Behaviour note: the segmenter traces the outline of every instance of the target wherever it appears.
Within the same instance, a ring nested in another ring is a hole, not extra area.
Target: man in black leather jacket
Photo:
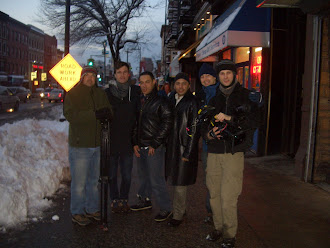
[[[159,214],[155,217],[155,221],[164,221],[172,215],[172,210],[171,203],[165,180],[164,169],[165,143],[173,123],[173,112],[167,98],[157,94],[156,81],[152,73],[147,71],[140,74],[139,78],[141,90],[141,107],[138,118],[137,127],[134,132],[133,140],[134,152],[137,158],[138,166],[138,174],[140,182],[140,187],[138,193],[139,201],[137,205],[131,206],[131,210],[136,211],[148,209],[152,208],[150,197],[152,192],[160,208]]]
[[[173,206],[173,217],[167,225],[175,227],[178,226],[183,222],[183,218],[186,211],[186,203],[188,186],[195,184],[197,176],[198,162],[198,140],[199,136],[197,128],[198,102],[190,90],[190,83],[189,76],[184,73],[178,73],[175,78],[174,87],[174,91],[169,98],[174,107],[174,123],[168,140],[166,154],[166,174],[171,177],[171,182],[174,187]]]
[[[206,183],[210,193],[210,202],[212,210],[215,230],[205,238],[213,242],[223,237],[221,248],[230,248],[235,247],[235,238],[237,230],[237,201],[242,189],[244,162],[244,153],[253,143],[253,134],[260,122],[260,109],[257,103],[250,100],[250,91],[239,84],[236,79],[236,65],[230,60],[223,60],[217,64],[216,70],[219,77],[220,85],[215,97],[210,100],[209,105],[215,107],[215,112],[211,115],[216,117],[216,121],[212,122],[215,126],[207,124],[202,126],[202,133],[203,137],[208,143],[208,152],[206,174]],[[229,134],[239,133],[243,135],[239,141]]]

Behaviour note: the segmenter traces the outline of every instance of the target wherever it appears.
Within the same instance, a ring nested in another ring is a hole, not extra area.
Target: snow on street
[[[0,126],[0,193],[1,197],[0,206],[0,229],[3,233],[9,227],[13,227],[18,224],[33,219],[42,218],[42,211],[51,206],[52,202],[46,198],[55,193],[62,186],[60,181],[69,179],[68,146],[67,136],[68,130],[68,122],[60,122],[58,121],[62,113],[62,106],[58,106],[51,109],[54,121],[46,120],[27,119]]]

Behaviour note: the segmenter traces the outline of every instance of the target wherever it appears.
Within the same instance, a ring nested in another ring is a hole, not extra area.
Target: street
[[[49,103],[48,101],[44,100],[41,101],[39,98],[32,98],[25,103],[21,101],[20,103],[19,110],[16,112],[6,113],[8,112],[0,112],[0,126],[6,123],[10,123],[27,118],[31,118],[35,117],[37,120],[40,115],[45,115],[46,112],[47,114],[48,109],[54,106],[57,106],[63,103],[54,103],[56,102]]]

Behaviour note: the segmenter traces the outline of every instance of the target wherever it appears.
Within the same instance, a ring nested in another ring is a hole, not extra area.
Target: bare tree
[[[94,43],[102,43],[106,39],[109,46],[112,57],[115,62],[120,60],[120,51],[127,43],[141,43],[144,33],[142,29],[129,35],[127,34],[129,24],[135,18],[142,16],[143,11],[148,7],[144,0],[71,0],[70,31],[70,44],[83,44],[88,45]],[[43,21],[55,29],[64,30],[65,18],[65,8],[66,0],[41,0],[41,10],[43,17]]]

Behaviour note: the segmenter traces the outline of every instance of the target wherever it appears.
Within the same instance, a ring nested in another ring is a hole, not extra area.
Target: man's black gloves
[[[103,121],[111,121],[112,119],[112,110],[109,108],[106,107],[95,111],[96,120],[97,119]]]

